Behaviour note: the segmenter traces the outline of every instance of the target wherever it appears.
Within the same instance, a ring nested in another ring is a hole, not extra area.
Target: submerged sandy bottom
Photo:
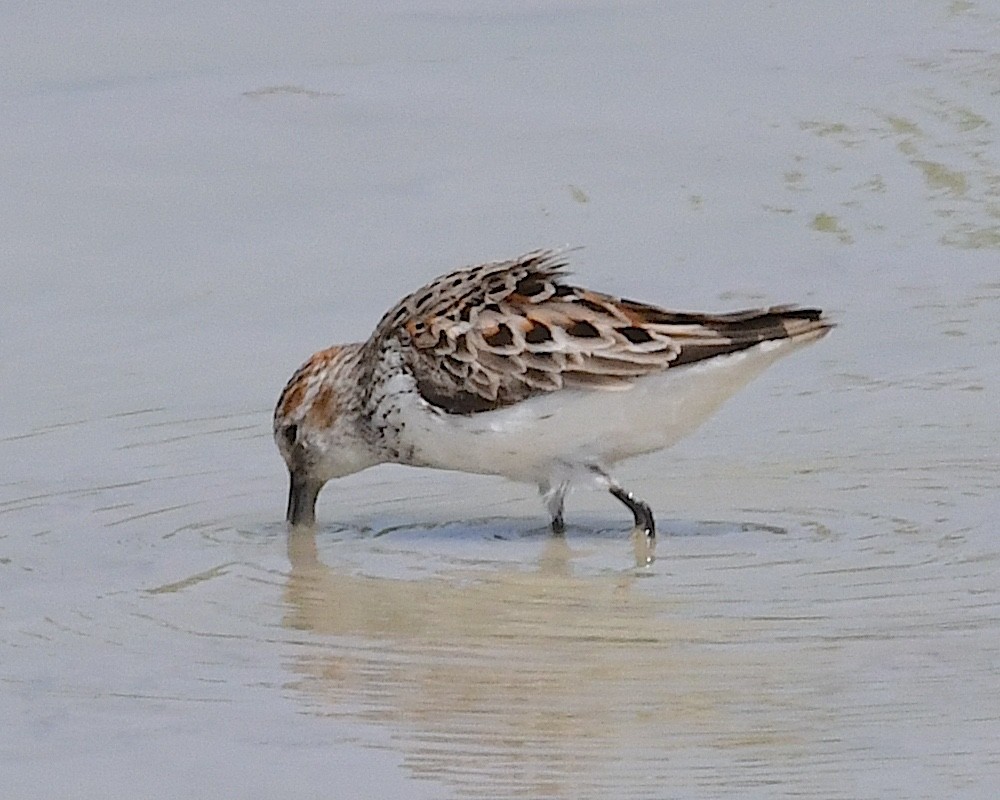
[[[3,10],[1,25],[43,45],[30,55],[12,47],[1,137],[7,246],[0,297],[0,464],[0,774],[9,797],[632,797],[992,798],[1000,770],[998,468],[1000,165],[995,120],[996,20],[979,3],[926,3],[918,16],[892,5],[840,15],[790,3],[750,5],[724,19],[707,7],[537,3],[491,8],[435,3],[356,15],[297,9],[249,18],[145,17],[128,5],[100,20]],[[652,555],[628,536],[627,514],[612,498],[582,493],[568,498],[566,537],[551,537],[535,490],[490,478],[381,467],[326,487],[317,530],[288,532],[281,521],[286,478],[269,436],[269,409],[288,374],[312,349],[366,335],[386,306],[437,273],[464,263],[567,242],[586,246],[573,260],[580,282],[674,307],[721,308],[792,300],[827,306],[842,324],[829,338],[773,368],[680,447],[622,466],[620,479],[656,509],[662,534]]]

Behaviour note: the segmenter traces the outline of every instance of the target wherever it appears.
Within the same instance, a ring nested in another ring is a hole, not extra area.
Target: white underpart
[[[787,339],[767,341],[746,350],[643,377],[625,390],[565,390],[537,396],[500,410],[469,415],[455,415],[433,412],[414,392],[397,397],[401,406],[399,420],[405,424],[400,438],[413,447],[414,462],[418,465],[502,476],[553,488],[566,481],[594,483],[607,487],[607,480],[592,468],[604,469],[623,459],[669,447],[692,432],[727,399],[774,362],[815,337],[800,342]]]

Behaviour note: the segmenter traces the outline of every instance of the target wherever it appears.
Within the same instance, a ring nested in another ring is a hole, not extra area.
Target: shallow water
[[[217,11],[148,15],[128,4],[93,20],[12,6],[0,12],[0,29],[19,33],[0,56],[7,68],[0,128],[7,233],[0,294],[0,587],[0,771],[9,797],[659,797],[992,798],[1000,778],[1000,671],[998,345],[1000,326],[1000,149],[996,135],[999,19],[986,3],[882,4],[843,15],[801,4],[750,4],[727,16],[701,6],[536,3],[514,7],[419,3],[363,13],[281,8],[236,19]],[[573,259],[581,282],[677,307],[723,308],[791,300],[825,305],[841,323],[830,337],[773,368],[678,448],[621,466],[620,479],[656,509],[662,534],[652,554],[626,532],[628,515],[613,499],[583,492],[568,498],[566,537],[551,537],[535,490],[490,478],[381,467],[326,487],[316,532],[284,529],[284,472],[269,436],[269,410],[289,372],[315,348],[364,335],[397,297],[446,268],[564,242],[586,246]]]

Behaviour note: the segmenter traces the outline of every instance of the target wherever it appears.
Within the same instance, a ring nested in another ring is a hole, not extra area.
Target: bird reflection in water
[[[293,685],[314,712],[355,721],[362,725],[387,726],[410,774],[464,790],[485,786],[526,796],[577,797],[582,793],[668,776],[680,758],[705,759],[706,747],[765,747],[770,736],[746,707],[773,708],[768,687],[772,682],[758,659],[743,660],[735,650],[716,646],[733,635],[726,622],[699,620],[685,614],[684,600],[664,599],[664,591],[644,591],[642,576],[658,577],[644,568],[584,575],[576,563],[581,557],[562,536],[547,536],[535,568],[473,564],[418,580],[368,576],[326,565],[320,558],[314,528],[296,527],[289,534],[285,626],[310,634],[297,642],[292,669],[300,676]],[[637,550],[644,566],[651,554]]]

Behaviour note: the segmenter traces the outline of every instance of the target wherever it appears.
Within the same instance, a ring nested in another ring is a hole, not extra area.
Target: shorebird
[[[407,296],[385,314],[367,341],[330,347],[314,354],[295,372],[280,395],[273,418],[274,438],[291,475],[286,520],[293,525],[313,525],[318,494],[326,482],[384,462],[502,476],[538,486],[556,532],[564,530],[564,497],[572,484],[603,488],[630,509],[636,528],[653,538],[656,528],[651,508],[616,481],[609,469],[624,459],[666,448],[694,430],[734,393],[776,360],[824,336],[833,325],[818,309],[785,305],[715,314],[672,311],[575,286],[568,282],[564,253],[542,249],[508,261],[488,263],[447,273]]]

